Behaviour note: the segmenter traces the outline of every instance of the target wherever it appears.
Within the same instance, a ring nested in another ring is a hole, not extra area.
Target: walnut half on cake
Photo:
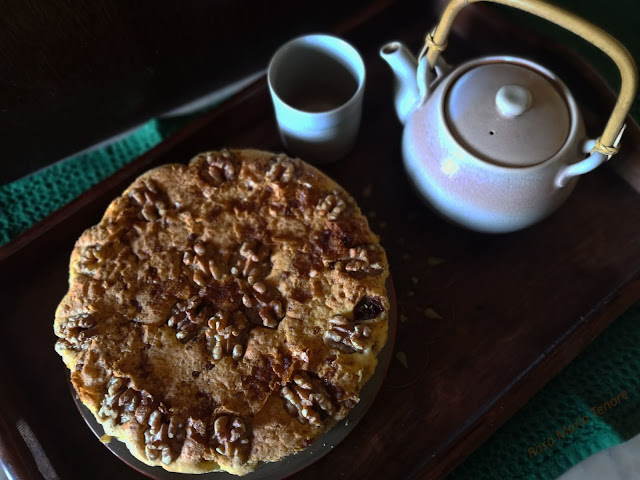
[[[359,400],[360,391],[375,370],[378,354],[387,340],[389,301],[384,285],[389,272],[385,252],[352,198],[331,179],[301,160],[256,150],[221,151],[198,154],[188,165],[171,164],[148,171],[111,203],[100,223],[84,232],[75,245],[70,262],[69,290],[57,309],[55,320],[56,349],[71,372],[71,380],[81,401],[89,408],[108,434],[125,443],[133,455],[143,462],[177,472],[199,473],[222,470],[241,475],[303,449],[346,416]]]

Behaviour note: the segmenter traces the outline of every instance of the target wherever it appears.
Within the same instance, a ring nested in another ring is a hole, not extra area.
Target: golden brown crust
[[[132,453],[143,462],[173,471],[198,473],[222,469],[240,475],[306,447],[348,413],[358,400],[361,388],[374,372],[377,355],[386,342],[388,302],[385,286],[388,269],[385,253],[352,198],[332,180],[302,161],[253,149],[202,153],[187,165],[168,165],[146,172],[109,206],[101,222],[81,235],[71,255],[69,290],[56,311],[54,330],[59,339],[55,347],[71,372],[71,380],[79,396],[104,427],[106,433],[126,443]]]

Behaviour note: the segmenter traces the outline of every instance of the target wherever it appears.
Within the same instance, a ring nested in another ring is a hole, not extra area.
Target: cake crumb
[[[442,258],[429,256],[427,259],[427,262],[428,266],[433,267],[438,266],[446,262],[446,260]]]
[[[396,353],[396,358],[404,367],[408,369],[408,359],[405,353],[401,351]]]
[[[424,316],[429,319],[438,320],[442,320],[444,319],[437,311],[430,307],[427,307],[424,311]]]

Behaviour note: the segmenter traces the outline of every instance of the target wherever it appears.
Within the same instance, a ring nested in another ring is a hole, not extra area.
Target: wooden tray
[[[336,449],[293,478],[440,478],[447,474],[486,439],[620,314],[640,297],[640,195],[608,167],[584,176],[566,204],[552,217],[526,231],[500,236],[481,235],[454,227],[432,214],[411,191],[400,160],[400,127],[391,106],[392,78],[376,52],[385,41],[401,39],[418,51],[423,34],[434,24],[439,8],[425,1],[374,2],[373,7],[336,30],[359,48],[366,61],[368,80],[361,134],[354,152],[346,159],[324,169],[354,195],[387,249],[397,294],[400,321],[397,334],[396,355],[379,394],[364,419]],[[55,308],[66,290],[68,258],[75,239],[86,227],[96,223],[109,202],[145,169],[164,163],[187,160],[201,150],[225,147],[251,147],[280,150],[265,79],[261,79],[0,250],[2,304],[4,308],[3,334],[0,340],[0,459],[21,478],[51,478],[50,469],[63,479],[139,478],[139,474],[122,463],[97,441],[82,419],[69,394],[65,367],[53,350],[52,322]],[[490,8],[466,8],[445,55],[450,64],[485,53],[521,53],[542,62],[561,76],[580,99],[590,98],[582,107],[590,135],[598,135],[615,97],[590,67],[569,52],[500,20]],[[639,127],[630,120],[621,152],[611,163],[626,168],[627,178],[632,180],[640,154]]]

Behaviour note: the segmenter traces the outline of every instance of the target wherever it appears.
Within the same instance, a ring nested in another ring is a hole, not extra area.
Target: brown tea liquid
[[[287,89],[281,93],[282,100],[290,106],[299,110],[316,113],[335,109],[346,103],[357,91],[358,83],[353,73],[337,61],[326,57],[319,57],[304,63],[312,66],[295,73],[289,80]],[[315,52],[311,52],[309,56],[313,57]],[[311,60],[310,58],[304,60]]]

